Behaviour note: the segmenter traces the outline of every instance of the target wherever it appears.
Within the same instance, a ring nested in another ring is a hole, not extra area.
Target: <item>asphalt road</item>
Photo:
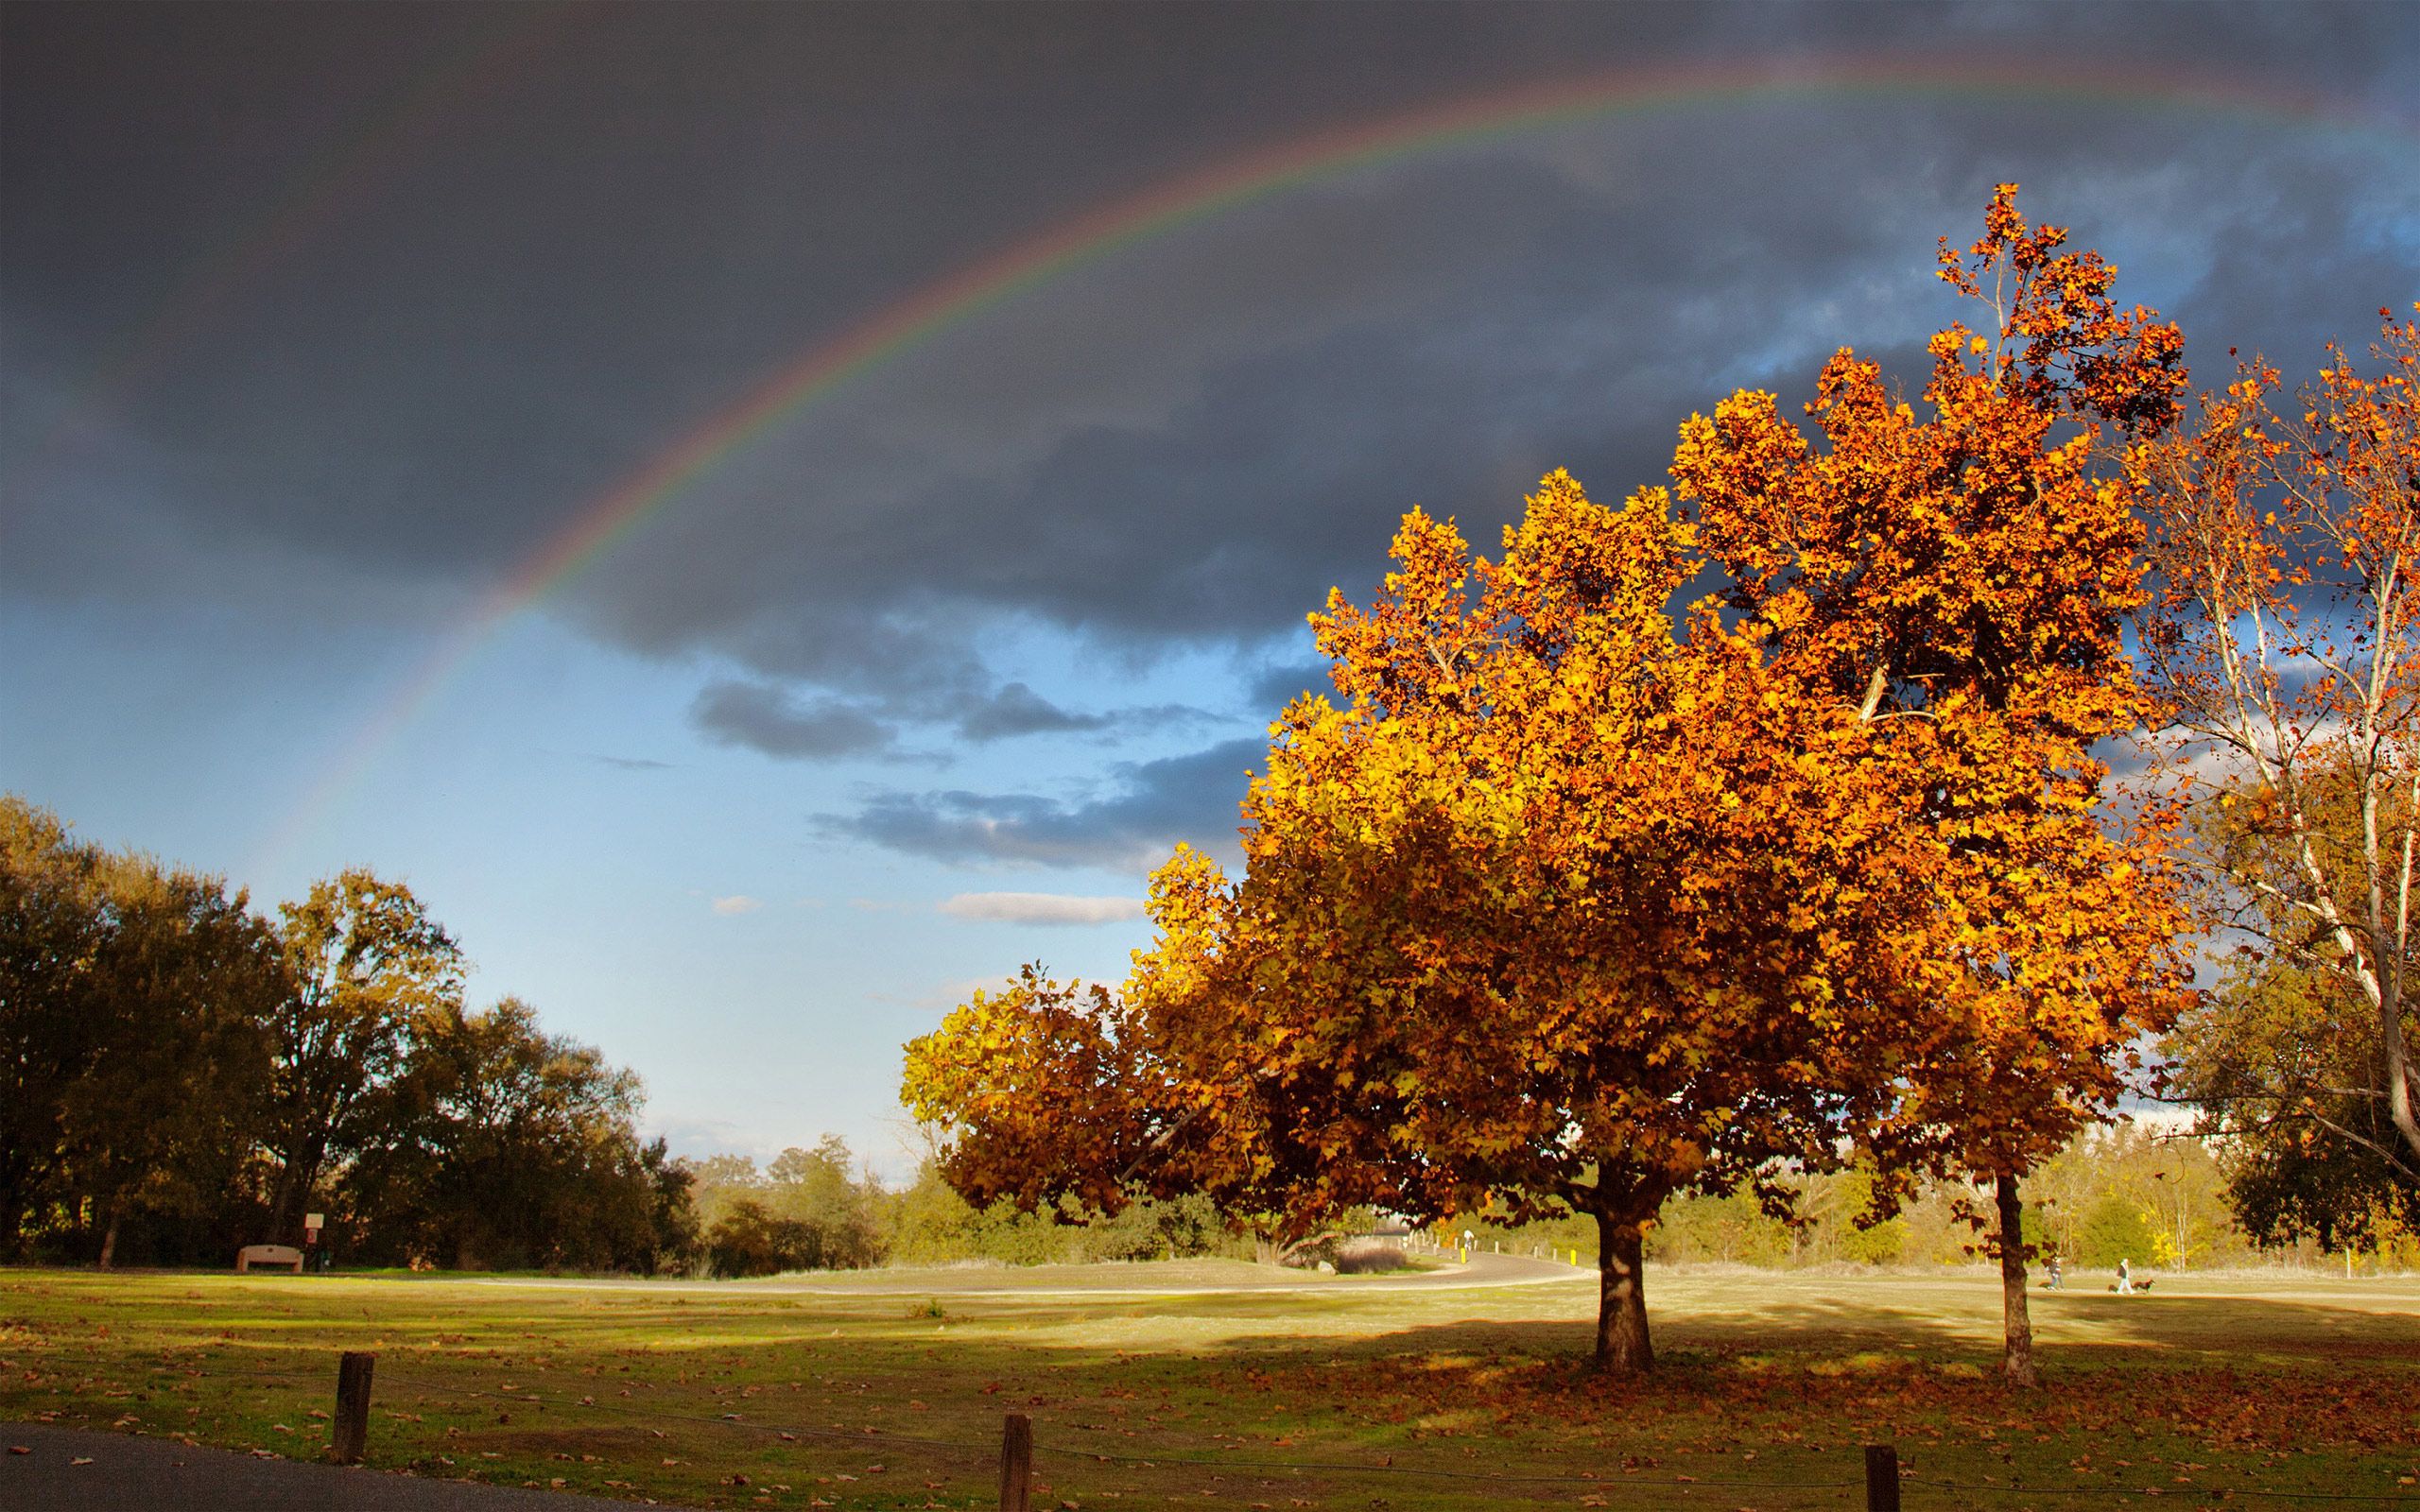
[[[18,1422],[0,1425],[0,1512],[571,1512],[583,1508],[628,1512],[632,1503],[548,1491],[500,1487],[190,1447],[174,1440]]]

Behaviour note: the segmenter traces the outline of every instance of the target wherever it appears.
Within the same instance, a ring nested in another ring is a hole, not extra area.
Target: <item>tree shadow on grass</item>
[[[1817,1482],[1855,1473],[1858,1443],[1894,1441],[1918,1473],[1975,1486],[2022,1473],[2137,1492],[2179,1474],[2266,1489],[2389,1485],[2413,1452],[2414,1342],[2408,1313],[2311,1297],[2033,1295],[2048,1389],[2017,1393],[1996,1381],[1997,1293],[1970,1278],[1777,1278],[1692,1274],[1651,1294],[1663,1368],[1646,1382],[1613,1382],[1588,1368],[1594,1295],[1586,1287],[1375,1297],[1319,1293],[1065,1297],[698,1294],[305,1291],[186,1320],[173,1363],[118,1314],[115,1335],[81,1291],[56,1299],[24,1353],[64,1354],[65,1386],[100,1426],[130,1406],[126,1389],[173,1390],[184,1366],[290,1362],[311,1377],[292,1391],[263,1383],[213,1436],[241,1448],[326,1402],[336,1348],[380,1349],[380,1403],[378,1460],[593,1490],[631,1483],[675,1501],[741,1500],[737,1484],[811,1486],[838,1506],[974,1505],[1008,1410],[1030,1416],[1055,1501],[1117,1493],[1134,1505],[1171,1505],[1211,1490],[1242,1501],[1443,1508],[1607,1496],[1607,1506],[1843,1505],[1829,1488],[1714,1496],[1716,1482]],[[1606,1478],[1535,1486],[1450,1480],[1476,1466],[1490,1472]],[[1346,1468],[1256,1472],[1242,1461]],[[236,1348],[213,1343],[232,1324],[255,1337]]]

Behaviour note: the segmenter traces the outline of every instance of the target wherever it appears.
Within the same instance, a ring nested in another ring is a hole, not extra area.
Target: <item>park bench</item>
[[[252,1245],[239,1248],[235,1268],[241,1274],[257,1267],[285,1267],[299,1275],[303,1272],[303,1252],[292,1246],[277,1245]]]

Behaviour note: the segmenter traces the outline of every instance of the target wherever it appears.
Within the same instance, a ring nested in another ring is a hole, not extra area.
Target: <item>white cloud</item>
[[[712,904],[714,911],[720,915],[735,916],[755,911],[764,906],[760,901],[748,895],[732,895],[714,899]]]
[[[939,911],[962,919],[1044,925],[1083,925],[1107,923],[1144,917],[1145,905],[1143,899],[1121,897],[1090,897],[1020,892],[986,892],[957,894],[939,905]]]

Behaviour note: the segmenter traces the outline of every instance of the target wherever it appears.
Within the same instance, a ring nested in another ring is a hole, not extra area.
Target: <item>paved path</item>
[[[68,1429],[35,1423],[0,1423],[0,1512],[629,1512],[632,1503],[556,1492],[493,1486],[190,1447],[171,1439]]]

